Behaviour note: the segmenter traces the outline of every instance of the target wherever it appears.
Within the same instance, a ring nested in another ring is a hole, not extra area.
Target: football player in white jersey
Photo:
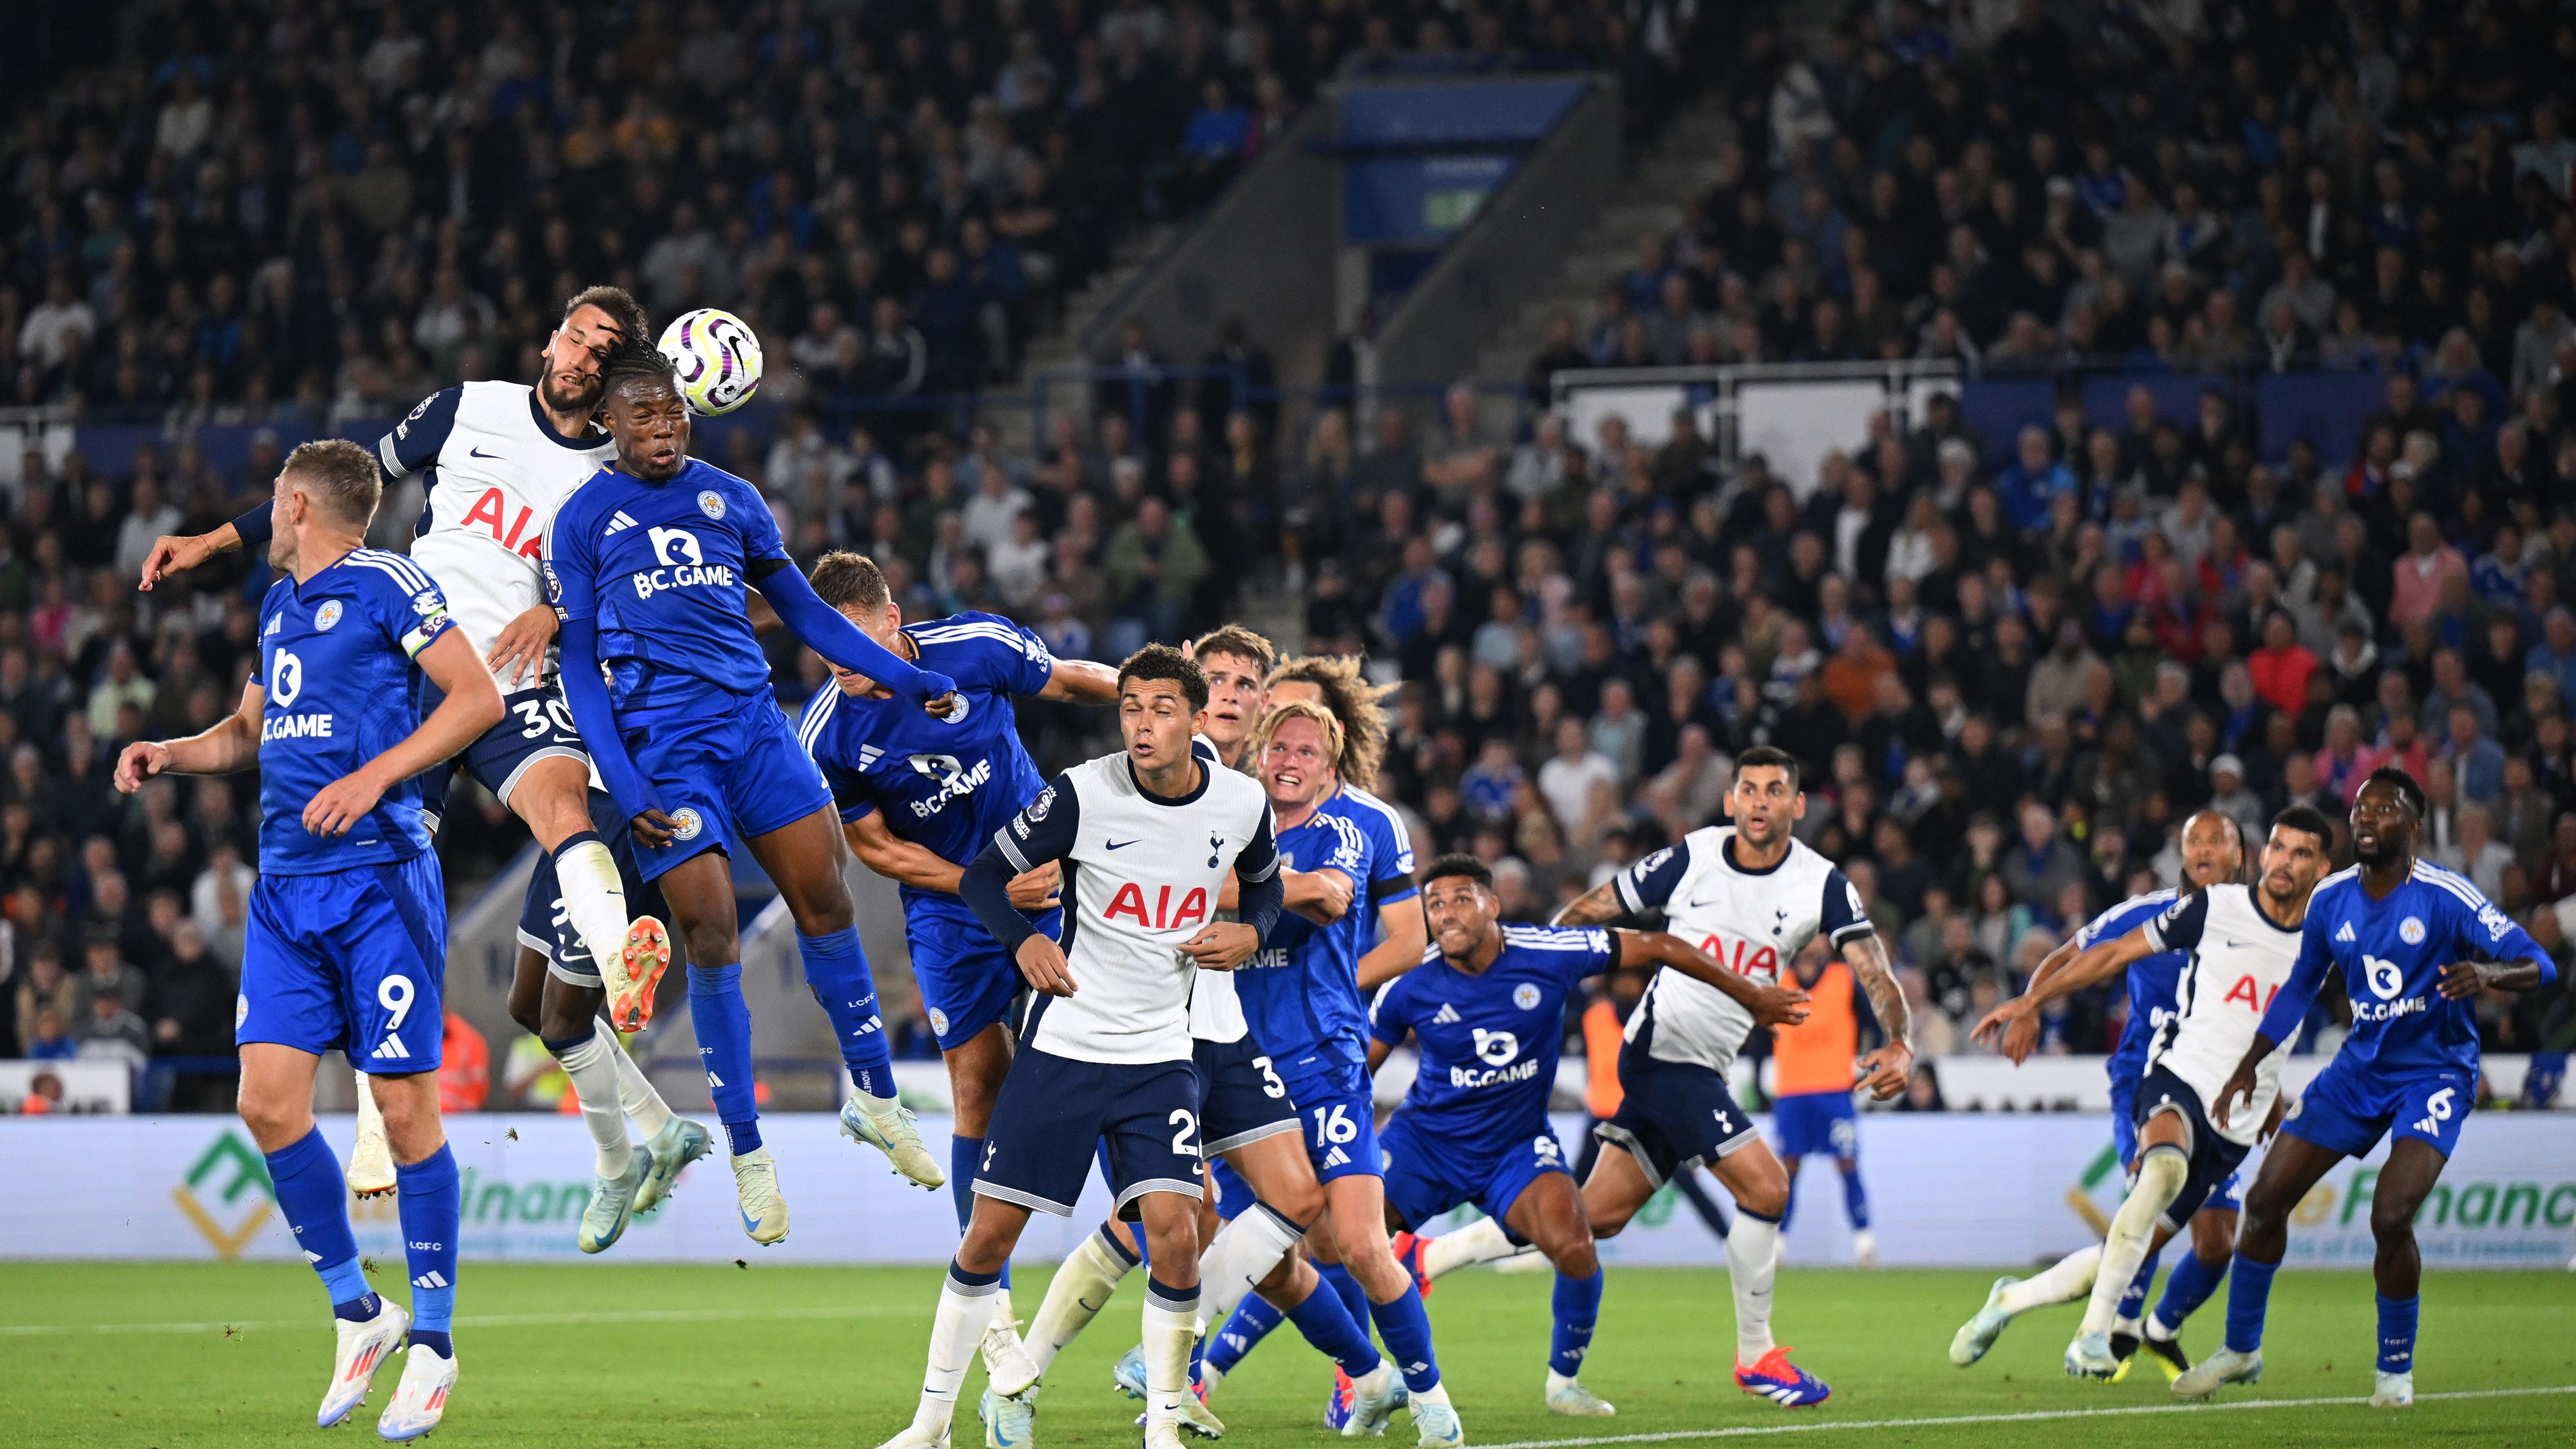
[[[1729,1092],[1726,1076],[1754,1021],[1742,1003],[1682,974],[1660,971],[1628,1023],[1618,1071],[1626,1096],[1618,1113],[1596,1129],[1605,1146],[1582,1194],[1596,1238],[1616,1235],[1669,1177],[1704,1163],[1736,1199],[1739,1212],[1727,1243],[1737,1316],[1736,1383],[1745,1391],[1790,1408],[1822,1403],[1831,1390],[1775,1344],[1769,1327],[1779,1222],[1788,1201],[1785,1168]],[[1692,830],[1680,844],[1648,855],[1561,910],[1556,924],[1597,925],[1660,909],[1670,932],[1760,985],[1781,986],[1791,961],[1817,935],[1825,935],[1863,987],[1886,1042],[1859,1062],[1865,1088],[1882,1101],[1901,1093],[1911,1073],[1910,1018],[1883,944],[1842,872],[1790,834],[1806,807],[1795,758],[1773,746],[1744,751],[1725,801],[1733,825]]]
[[[659,919],[630,915],[618,861],[589,811],[590,765],[554,675],[552,644],[558,624],[540,570],[543,541],[561,501],[614,456],[610,438],[593,421],[601,393],[600,361],[620,339],[648,335],[645,313],[622,289],[600,285],[573,296],[547,344],[540,383],[468,382],[436,392],[379,441],[375,451],[387,485],[417,475],[428,500],[410,556],[441,586],[453,617],[496,676],[510,713],[460,757],[460,763],[524,821],[546,856],[531,881],[521,920],[521,970],[548,954],[539,1032],[587,1104],[635,1100],[660,1130],[637,1152],[621,1111],[585,1112],[595,1138],[597,1182],[578,1235],[584,1251],[599,1252],[617,1240],[638,1200],[657,1202],[685,1162],[708,1151],[707,1132],[670,1114],[596,1014],[604,993],[617,1029],[633,1032],[649,1020],[653,992],[670,958],[669,935]],[[269,535],[268,504],[204,535],[159,538],[142,569],[141,587]],[[372,1196],[394,1186],[379,1124],[364,1116],[349,1174],[355,1191]],[[555,947],[557,905],[587,957]]]
[[[886,1449],[928,1449],[946,1443],[959,1385],[988,1325],[1000,1273],[1034,1209],[1070,1216],[1103,1137],[1117,1214],[1140,1222],[1153,1259],[1143,1317],[1147,1383],[1146,1449],[1177,1449],[1199,1307],[1200,1094],[1189,1021],[1191,987],[1199,970],[1231,971],[1257,952],[1284,906],[1269,801],[1251,778],[1212,765],[1192,744],[1193,725],[1208,703],[1204,673],[1178,650],[1150,644],[1119,667],[1119,716],[1125,750],[1064,772],[1021,811],[962,875],[959,893],[1011,955],[1034,992],[1020,1024],[1021,1044],[995,1105],[974,1187],[978,1202],[939,1299],[921,1398],[912,1421]],[[1040,935],[1009,902],[1009,880],[1052,860],[1062,865],[1062,942]],[[1240,881],[1239,922],[1214,919],[1226,876]],[[988,1383],[997,1397],[1025,1394],[1035,1378]]]

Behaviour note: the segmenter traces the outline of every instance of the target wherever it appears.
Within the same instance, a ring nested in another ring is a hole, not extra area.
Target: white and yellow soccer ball
[[[763,353],[752,328],[728,311],[701,307],[674,318],[661,336],[657,347],[675,367],[679,389],[690,410],[702,416],[718,416],[735,410],[755,396],[763,376]]]

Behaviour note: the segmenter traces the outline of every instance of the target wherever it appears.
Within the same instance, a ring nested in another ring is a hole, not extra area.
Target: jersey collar
[[[528,389],[527,401],[533,425],[538,435],[560,447],[572,451],[587,452],[597,447],[604,435],[587,432],[577,438],[567,438],[555,430],[539,402],[538,389],[532,386]]]
[[[1207,791],[1217,768],[1202,760],[1196,761],[1201,770],[1201,779],[1197,787],[1183,797],[1165,797],[1157,795],[1144,787],[1135,769],[1132,758],[1125,756],[1122,750],[1122,762],[1128,771],[1137,795],[1148,803],[1169,808],[1176,808],[1196,803]]]
[[[1780,860],[1768,867],[1754,868],[1740,864],[1736,851],[1737,834],[1730,833],[1726,838],[1723,847],[1723,854],[1726,865],[1737,874],[1748,876],[1764,876],[1774,873],[1784,866],[1790,854],[1784,850]]]

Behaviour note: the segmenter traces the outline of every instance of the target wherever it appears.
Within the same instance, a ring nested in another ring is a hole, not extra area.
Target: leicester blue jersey
[[[2458,873],[2419,860],[2384,900],[2372,900],[2356,867],[2327,876],[2309,902],[2297,965],[2262,1017],[2261,1033],[2278,1044],[2289,1041],[2305,1017],[2330,966],[2342,969],[2353,1022],[2337,1056],[2390,1075],[2443,1068],[2475,1073],[2480,1059],[2474,1001],[2447,1000],[2438,990],[2442,968],[2462,961],[2537,961],[2544,982],[2556,979],[2552,959],[2523,929]]]
[[[964,712],[953,719],[932,718],[909,699],[858,699],[829,684],[805,707],[798,734],[822,770],[844,822],[880,812],[895,837],[920,845],[952,864],[966,865],[1045,785],[1018,735],[1012,698],[1039,693],[1050,681],[1054,659],[1038,636],[1000,616],[969,612],[903,629],[919,648],[919,666],[954,679]],[[903,896],[964,908],[954,895],[904,887]]]
[[[745,613],[751,571],[793,566],[766,500],[746,481],[698,460],[689,460],[673,479],[656,485],[607,467],[594,474],[560,506],[546,538],[545,565],[549,594],[563,620],[597,618],[599,659],[609,669],[611,702],[620,715],[699,703],[712,690],[739,696],[768,693],[771,670]]]
[[[340,837],[314,835],[303,825],[302,814],[315,793],[408,738],[421,722],[423,679],[413,658],[452,626],[444,595],[427,574],[401,555],[360,547],[298,585],[290,575],[272,584],[261,603],[259,656],[253,677],[266,694],[260,745],[260,869],[264,874],[309,875],[410,859],[428,846],[432,829],[423,814],[421,777],[408,778],[384,792],[376,807]]]
[[[2142,1074],[2155,1032],[2176,1013],[2178,984],[2188,956],[2181,951],[2158,951],[2132,962],[2127,971],[2128,1014],[2126,1024],[2107,1065],[2113,1078]],[[2169,909],[2181,896],[2177,890],[2165,889],[2134,896],[2100,914],[2078,932],[2074,944],[2078,951],[2123,936]]]
[[[1331,926],[1320,926],[1293,911],[1283,912],[1265,947],[1235,972],[1236,989],[1253,1039],[1287,1077],[1313,1069],[1365,1063],[1367,1014],[1355,977],[1359,960],[1376,941],[1380,912],[1415,895],[1413,853],[1400,818],[1381,800],[1344,783],[1305,821],[1277,836],[1284,867],[1301,871],[1338,870],[1353,882],[1351,907]]]
[[[1420,966],[1382,987],[1371,1009],[1370,1030],[1375,1039],[1393,1047],[1411,1033],[1421,1054],[1418,1073],[1401,1109],[1418,1131],[1467,1157],[1502,1152],[1548,1130],[1547,1112],[1566,1028],[1565,1003],[1584,979],[1613,969],[1620,959],[1616,936],[1605,928],[1502,925],[1502,949],[1482,973],[1467,973],[1431,947]]]

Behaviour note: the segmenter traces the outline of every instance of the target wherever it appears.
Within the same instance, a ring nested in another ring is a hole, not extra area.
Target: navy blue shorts
[[[2143,1123],[2136,1110],[2143,1063],[2127,1063],[2133,1070],[2125,1073],[2118,1069],[2124,1064],[2115,1061],[2110,1083],[2110,1090],[2114,1145],[2123,1171],[2134,1169],[2139,1127]],[[2231,1172],[2201,1203],[2202,1208],[2232,1212],[2241,1211],[2241,1173]]]
[[[1300,1117],[1285,1084],[1248,1036],[1229,1043],[1194,1040],[1194,1063],[1201,1085],[1200,1118],[1207,1152],[1211,1157],[1264,1138],[1300,1130]]]
[[[1636,1042],[1624,1044],[1617,1065],[1624,1096],[1617,1113],[1594,1128],[1599,1139],[1626,1149],[1656,1187],[1690,1167],[1716,1161],[1760,1139],[1752,1118],[1734,1102],[1724,1076],[1701,1065],[1658,1061]]]
[[[1025,982],[1012,958],[957,897],[907,890],[902,893],[911,966],[929,1023],[943,1053],[958,1049],[995,1022],[1009,1022]],[[1031,919],[1032,926],[1052,940],[1061,937],[1061,909]]]
[[[2210,1121],[2197,1091],[2168,1069],[2160,1066],[2150,1070],[2139,1084],[2135,1101],[2135,1125],[2140,1131],[2157,1114],[2172,1114],[2180,1118],[2186,1131],[2188,1170],[2184,1187],[2162,1216],[2167,1229],[2179,1234],[2203,1206],[2212,1205],[2214,1195],[2231,1190],[2235,1173],[2251,1150],[2249,1146],[2236,1144],[2223,1137]]]
[[[2448,1158],[2455,1150],[2460,1131],[2475,1102],[2475,1076],[2452,1068],[2423,1068],[2393,1072],[2374,1063],[2354,1066],[2349,1055],[2340,1053],[2312,1081],[2286,1117],[2283,1130],[2320,1147],[2354,1157],[2364,1156],[2387,1134],[2424,1141]]]
[[[1516,1141],[1500,1152],[1463,1149],[1418,1129],[1408,1112],[1399,1108],[1380,1137],[1385,1163],[1385,1201],[1407,1228],[1418,1231],[1435,1218],[1469,1202],[1500,1223],[1524,1191],[1537,1179],[1551,1173],[1570,1176],[1561,1144],[1550,1129],[1543,1128],[1535,1137]]]
[[[695,708],[662,710],[621,730],[634,763],[663,810],[678,823],[674,841],[658,848],[639,843],[635,853],[640,875],[648,881],[710,849],[730,853],[744,840],[766,835],[832,804],[824,777],[773,698],[762,694],[738,697],[711,694]]]
[[[440,1066],[443,1035],[442,987],[447,944],[447,917],[441,872],[435,852],[424,850],[409,860],[312,875],[260,874],[249,898],[236,1018],[237,1044],[277,1043],[313,1054],[339,1049],[361,1070],[390,1076],[435,1070]]]
[[[1349,1175],[1383,1176],[1383,1159],[1375,1128],[1373,1080],[1363,1067],[1344,1065],[1309,1072],[1288,1082],[1288,1090],[1305,1134],[1307,1150],[1319,1181],[1328,1182]]]
[[[1066,1058],[1024,1045],[1013,1060],[997,1098],[973,1185],[973,1192],[1070,1219],[1098,1147],[1102,1149],[1117,1218],[1138,1220],[1135,1199],[1148,1192],[1170,1192],[1197,1199],[1203,1196],[1198,1113],[1199,1089],[1195,1064],[1186,1060],[1140,1064],[1103,1064]]]
[[[546,958],[550,973],[574,985],[598,989],[604,985],[596,963],[565,910],[552,856],[540,851],[525,894],[517,929],[518,942]],[[631,823],[604,791],[591,790],[587,800],[594,827],[616,862],[629,916],[666,916],[667,908],[657,887],[643,880],[635,867]]]
[[[1844,1160],[1857,1158],[1857,1113],[1849,1091],[1783,1095],[1774,1102],[1774,1127],[1782,1157],[1829,1155]]]
[[[552,682],[504,694],[505,717],[477,738],[452,763],[431,767],[423,776],[425,810],[435,819],[443,816],[452,770],[462,769],[506,805],[525,771],[541,759],[560,757],[581,761],[586,768],[589,761],[558,683]],[[443,700],[443,693],[433,684],[423,683],[423,718]]]

